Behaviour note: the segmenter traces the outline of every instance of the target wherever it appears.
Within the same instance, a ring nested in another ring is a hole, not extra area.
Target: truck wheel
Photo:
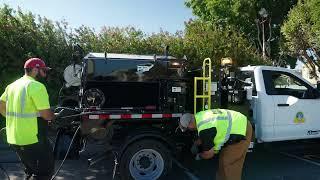
[[[141,140],[133,143],[126,149],[121,157],[120,164],[120,169],[121,179],[126,180],[132,179],[145,180],[152,180],[161,178],[166,176],[172,167],[172,161],[170,157],[170,153],[164,144],[158,141],[149,139],[150,140]]]

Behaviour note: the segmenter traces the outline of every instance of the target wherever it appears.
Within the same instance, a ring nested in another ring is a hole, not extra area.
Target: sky
[[[85,25],[95,29],[96,31],[100,31],[102,26],[117,27],[121,27],[132,26],[140,29],[148,34],[160,32],[160,28],[171,33],[174,33],[178,30],[184,30],[184,22],[194,17],[192,14],[192,10],[188,8],[184,5],[184,0],[0,0],[0,7],[6,4],[16,10],[18,6],[25,12],[30,10],[33,14],[37,14],[42,17],[46,17],[54,21],[66,20],[72,28],[76,28],[81,25]]]

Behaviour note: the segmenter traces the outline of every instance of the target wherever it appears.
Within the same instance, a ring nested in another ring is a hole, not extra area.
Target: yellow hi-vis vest
[[[31,77],[26,75],[7,86],[5,91],[0,98],[1,100],[6,102],[6,126],[7,140],[9,144],[22,145],[26,145],[33,144],[38,142],[38,126],[37,117],[39,117],[39,110],[50,109],[48,94],[44,85]]]
[[[244,115],[238,112],[230,110],[222,109],[213,109],[211,110],[207,110],[196,113],[195,117],[197,126],[198,134],[203,130],[215,127],[217,131],[217,133],[213,140],[214,144],[214,150],[215,152],[219,152],[219,151],[223,145],[227,142],[230,136],[230,134],[236,134],[246,136],[247,119]]]

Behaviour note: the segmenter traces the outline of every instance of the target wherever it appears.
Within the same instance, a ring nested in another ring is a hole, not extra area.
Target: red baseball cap
[[[46,66],[45,62],[39,58],[31,58],[29,59],[25,62],[24,66],[25,70],[27,68],[44,68],[48,70],[52,68]]]

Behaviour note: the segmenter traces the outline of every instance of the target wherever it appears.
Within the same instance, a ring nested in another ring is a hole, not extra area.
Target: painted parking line
[[[320,163],[318,163],[308,159],[302,158],[293,154],[291,154],[284,152],[279,152],[279,153],[288,157],[294,158],[308,163],[315,165],[320,167]]]

